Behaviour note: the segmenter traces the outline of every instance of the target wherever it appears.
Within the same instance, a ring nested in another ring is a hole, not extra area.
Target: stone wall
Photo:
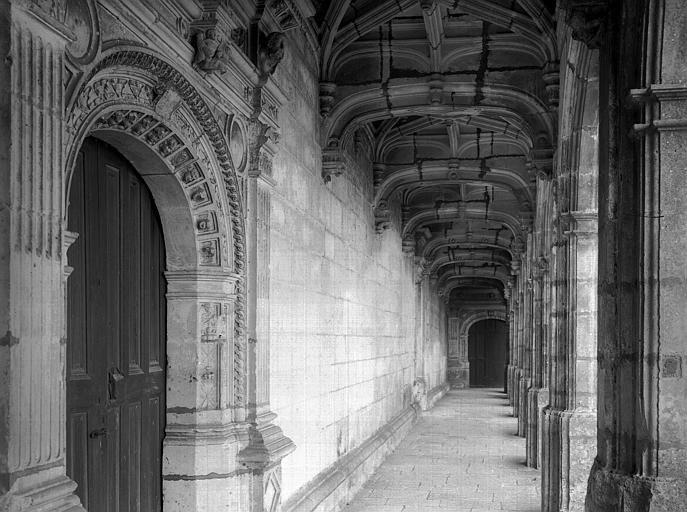
[[[342,457],[359,446],[410,405],[413,379],[423,376],[428,391],[446,381],[445,307],[425,277],[422,305],[422,339],[416,340],[416,300],[415,269],[412,257],[402,253],[400,236],[394,229],[376,235],[372,208],[372,165],[359,155],[342,175],[325,184],[321,176],[316,70],[310,64],[307,54],[292,39],[275,77],[289,99],[280,116],[281,137],[279,153],[274,160],[270,239],[271,251],[270,322],[271,356],[271,409],[278,415],[277,422],[298,448],[283,461],[283,494],[284,500]],[[424,368],[424,375],[417,375],[415,367]]]

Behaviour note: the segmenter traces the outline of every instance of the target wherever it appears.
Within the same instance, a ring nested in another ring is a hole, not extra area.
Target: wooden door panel
[[[84,483],[77,488],[77,494],[83,503],[88,503],[88,471],[89,467],[88,460],[88,445],[87,447],[89,429],[88,422],[88,411],[74,411],[67,417],[69,437],[67,440],[68,458],[67,472],[77,481]]]
[[[151,195],[143,181],[124,158],[104,143],[87,138],[80,154],[70,193],[69,228],[81,234],[69,252],[69,260],[74,270],[68,286],[68,355],[69,366],[68,389],[68,473],[79,485],[78,492],[88,510],[108,512],[147,512],[161,509],[161,444],[164,427],[165,357],[165,286],[162,274],[165,258],[161,227]]]

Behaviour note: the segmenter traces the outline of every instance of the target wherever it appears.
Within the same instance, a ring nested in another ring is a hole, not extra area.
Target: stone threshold
[[[416,422],[420,413],[416,405],[410,405],[403,410],[363,443],[339,459],[300,489],[282,505],[282,512],[335,512],[340,510],[350,501],[386,458],[407,435]],[[445,383],[430,390],[427,395],[427,402],[430,409],[449,389],[449,384]]]

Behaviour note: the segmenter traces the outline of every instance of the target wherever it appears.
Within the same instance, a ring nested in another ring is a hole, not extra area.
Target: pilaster
[[[241,341],[233,338],[235,292],[238,276],[229,272],[201,269],[166,272],[168,313],[167,374],[167,417],[166,434],[163,444],[163,505],[165,512],[203,509],[207,501],[214,503],[228,503],[236,507],[242,507],[243,468],[235,462],[237,454],[247,439],[247,425],[242,421],[244,412],[233,404],[235,377],[232,370],[242,365],[236,365],[236,347]]]
[[[248,426],[249,444],[239,454],[239,461],[249,474],[250,512],[276,512],[281,510],[281,460],[295,449],[295,445],[274,422],[276,415],[270,409],[270,395],[269,278],[270,274],[269,243],[272,180],[271,169],[279,138],[276,127],[260,116],[257,110],[250,122],[250,157],[247,175],[246,203],[247,291],[247,328],[248,334],[247,367],[247,398],[246,419]],[[262,94],[259,88],[254,94]]]
[[[1,4],[0,14],[5,24],[0,34],[0,49],[4,55],[0,83],[6,93],[0,100],[0,180],[0,202],[7,206],[0,214],[0,377],[0,499],[0,509],[16,511],[58,510],[65,511],[83,510],[75,493],[76,484],[66,476],[65,459],[65,316],[66,250],[63,244],[64,157],[62,141],[64,126],[63,71],[65,67],[66,45],[75,37],[64,24],[66,12],[63,3],[48,4],[24,0]]]

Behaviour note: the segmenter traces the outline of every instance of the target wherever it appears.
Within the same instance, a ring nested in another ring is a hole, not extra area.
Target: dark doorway
[[[506,359],[507,328],[505,322],[498,320],[483,320],[472,325],[468,334],[468,355],[470,367],[470,375],[469,382],[471,387],[504,387],[504,370]]]
[[[164,270],[165,254],[160,222],[150,191],[129,162],[106,143],[90,138],[83,143],[72,180],[69,201],[69,230],[80,234],[67,254],[73,271],[68,281],[67,402],[67,472],[78,484],[77,492],[87,510],[101,512],[161,511],[161,448],[165,417],[165,350],[166,314]]]

